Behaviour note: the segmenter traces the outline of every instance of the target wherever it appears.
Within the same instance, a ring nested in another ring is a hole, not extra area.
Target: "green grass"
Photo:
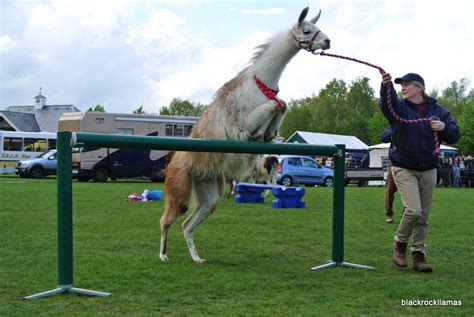
[[[67,316],[74,315],[97,316],[187,316],[217,315],[228,316],[344,316],[359,315],[474,316],[474,272],[472,239],[474,191],[466,189],[436,189],[428,248],[434,273],[422,274],[394,267],[391,260],[391,244],[396,225],[386,225],[383,210],[383,188],[362,188],[350,187],[346,188],[345,261],[374,266],[376,270],[362,270],[340,267],[319,271],[309,271],[310,267],[324,263],[331,258],[332,232],[332,190],[325,188],[306,188],[306,209],[272,209],[270,195],[262,205],[238,204],[223,197],[216,211],[195,231],[195,240],[200,256],[208,260],[208,264],[200,265],[191,262],[180,228],[181,220],[171,228],[168,250],[169,263],[159,262],[159,219],[163,210],[163,202],[131,203],[124,200],[131,192],[141,192],[145,189],[161,189],[163,185],[139,181],[122,181],[99,184],[74,182],[74,286],[113,293],[111,297],[87,297],[69,294],[26,302],[21,297],[55,288],[57,283],[56,222],[56,182],[54,178],[42,180],[22,179],[10,176],[0,176],[0,282],[0,316]],[[401,299],[462,299],[463,306],[409,307],[401,305]],[[401,206],[397,195],[395,208],[398,219]]]

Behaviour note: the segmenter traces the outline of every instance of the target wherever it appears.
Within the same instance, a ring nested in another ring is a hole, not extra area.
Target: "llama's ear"
[[[315,24],[319,19],[321,14],[321,10],[319,10],[319,12],[315,17],[310,20],[311,23]]]
[[[303,9],[299,17],[298,22],[298,26],[301,26],[302,23],[305,19],[308,13],[309,9],[309,7],[307,7]]]

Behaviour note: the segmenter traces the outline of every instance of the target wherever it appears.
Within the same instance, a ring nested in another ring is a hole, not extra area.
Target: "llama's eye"
[[[311,30],[303,30],[303,34],[305,35],[309,35],[311,32]]]

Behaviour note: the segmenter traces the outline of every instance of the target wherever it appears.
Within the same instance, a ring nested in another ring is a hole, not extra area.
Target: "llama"
[[[275,184],[277,177],[278,158],[270,155],[260,156],[254,163],[254,167],[251,176],[252,180],[256,183],[260,181],[269,184]]]
[[[261,182],[266,183],[264,184],[272,185],[276,184],[278,174],[278,158],[274,156],[261,156],[254,161],[254,167],[251,174],[251,180],[256,183]],[[263,197],[265,197],[269,194],[270,190],[268,189],[264,191]]]
[[[311,20],[305,21],[309,8],[304,8],[301,13],[297,22],[292,28],[272,38],[264,44],[257,47],[254,55],[246,67],[232,79],[223,85],[216,93],[213,100],[193,128],[190,137],[208,139],[271,142],[276,136],[287,105],[277,96],[279,80],[286,65],[302,48],[313,53],[317,50],[324,50],[330,48],[330,39],[314,25],[320,17],[321,11]],[[253,154],[188,152],[177,151],[173,156],[166,168],[165,193],[166,197],[165,210],[160,220],[161,230],[160,259],[164,261],[169,260],[167,253],[167,244],[169,229],[178,217],[184,215],[187,210],[192,195],[194,199],[194,210],[181,226],[192,260],[198,263],[203,263],[207,261],[199,257],[192,235],[195,228],[213,212],[219,199],[223,195],[225,179],[241,179],[249,170],[257,155]]]
[[[257,183],[258,182],[263,182],[266,184],[276,184],[278,174],[277,173],[278,161],[277,157],[273,156],[265,155],[258,155],[254,161],[250,170],[250,175],[243,175],[243,180],[249,178],[251,182]],[[239,181],[232,179],[226,179],[226,182],[229,186],[229,191],[227,194],[227,198],[232,197],[235,193],[234,187]],[[266,190],[263,196],[266,197],[270,190]]]

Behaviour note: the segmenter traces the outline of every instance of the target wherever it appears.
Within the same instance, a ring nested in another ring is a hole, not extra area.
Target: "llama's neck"
[[[289,31],[282,33],[271,39],[270,45],[259,58],[255,60],[252,66],[252,70],[257,76],[260,79],[270,88],[278,90],[278,83],[284,69],[289,61],[298,53],[299,49],[294,40],[291,29]]]

